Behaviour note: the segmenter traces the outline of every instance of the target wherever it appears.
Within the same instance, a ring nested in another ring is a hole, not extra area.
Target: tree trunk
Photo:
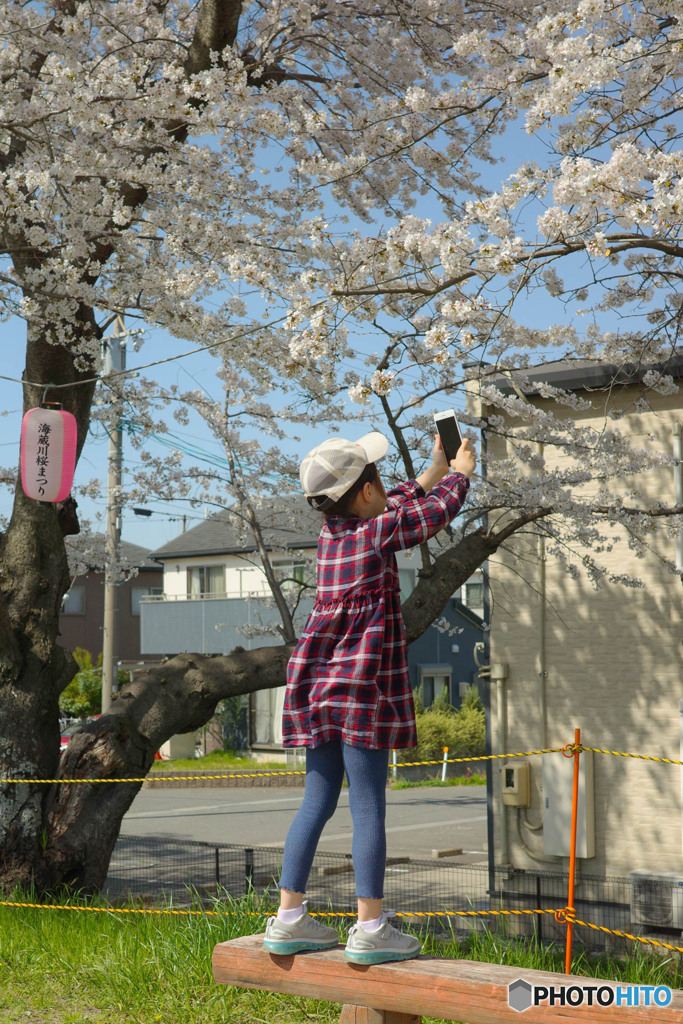
[[[424,633],[426,629],[442,615],[452,594],[486,561],[498,546],[494,537],[483,529],[479,529],[444,551],[436,558],[430,569],[420,571],[418,584],[402,606],[408,644]]]
[[[27,498],[18,482],[12,514],[6,533],[0,537],[0,777],[52,777],[56,773],[59,754],[59,695],[77,670],[74,660],[57,642],[58,620],[62,599],[70,584],[63,534],[75,528],[56,506],[42,505]],[[0,785],[0,881],[25,885],[31,882],[45,842],[45,818],[48,792],[46,787]],[[28,338],[25,380],[67,385],[86,379],[86,373],[75,369],[72,356],[44,335]],[[94,383],[52,392],[77,418],[80,450],[86,435]],[[24,410],[39,404],[43,388],[24,385]],[[88,310],[82,310],[79,318],[84,338],[97,339],[97,333]]]
[[[59,695],[75,673],[77,665],[57,641],[60,605],[70,583],[63,536],[78,532],[74,501],[65,503],[65,508],[46,507],[26,498],[18,482],[11,521],[5,534],[0,535],[0,778],[54,778],[59,760]],[[140,786],[50,786],[0,783],[0,888],[33,883],[42,892],[62,882],[96,888],[102,882],[122,815]],[[91,776],[145,774],[158,744],[174,733],[201,726],[213,711],[212,697],[177,702],[176,714],[167,710],[174,702],[126,693],[114,712],[78,742],[59,768]],[[81,307],[69,323],[56,323],[39,334],[29,321],[23,409],[39,405],[46,385],[76,385],[48,392],[77,417],[79,455],[86,438],[94,389],[95,359],[101,335],[91,308]],[[194,37],[184,66],[188,76],[210,68],[213,52],[220,53],[234,42],[241,12],[241,0],[200,0]],[[33,298],[30,273],[40,268],[43,254],[8,223],[3,226],[3,239],[19,276],[27,275],[27,294]],[[131,208],[145,201],[146,187],[123,189],[122,197]],[[110,243],[94,241],[91,251],[103,265],[114,251]],[[61,14],[73,15],[74,4],[63,3],[50,27],[59,34]],[[182,122],[167,127],[177,143],[187,138],[187,125]],[[168,712],[168,731],[158,721],[149,728],[155,706]],[[11,148],[0,160],[3,168],[11,165],[21,148]],[[32,61],[31,71],[35,77],[46,56],[41,49]],[[85,353],[85,369],[75,367],[75,352]],[[94,284],[89,266],[83,277]],[[65,337],[70,339],[68,348],[59,342]]]
[[[239,648],[229,655],[216,657],[182,654],[137,676],[134,682],[122,685],[109,713],[88,725],[74,737],[60,760],[59,778],[144,778],[153,763],[155,751],[170,736],[199,729],[211,718],[220,699],[284,684],[291,646],[278,646],[245,651]],[[141,781],[129,783],[59,783],[49,788],[45,817],[46,838],[40,863],[39,888],[46,891],[63,884],[81,891],[94,892],[103,885],[123,817],[142,785]]]
[[[174,734],[197,729],[209,720],[221,698],[283,683],[289,650],[286,646],[246,652],[239,649],[225,659],[182,656],[123,687],[111,711],[73,740],[66,755],[60,759],[59,696],[78,668],[72,657],[57,641],[60,606],[70,581],[63,534],[79,531],[72,503],[67,510],[29,500],[18,482],[10,524],[0,539],[0,779],[112,778],[145,776],[161,743]],[[141,784],[0,783],[0,889],[34,885],[38,893],[46,893],[62,885],[91,892],[102,886],[123,816]],[[43,336],[28,336],[24,409],[39,404],[45,383],[75,385],[53,392],[77,418],[79,453],[87,432],[93,389],[93,369],[76,371],[72,354]],[[100,341],[90,311],[83,310],[80,317],[83,341]]]

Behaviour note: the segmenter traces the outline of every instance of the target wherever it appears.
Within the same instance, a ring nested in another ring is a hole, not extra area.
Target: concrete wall
[[[279,621],[277,610],[265,599],[229,598],[209,598],[143,602],[141,608],[141,650],[144,655],[171,655],[187,651],[203,654],[227,654],[237,646],[245,648],[267,646],[282,643],[280,635],[266,634],[251,639],[240,632],[239,627],[261,624],[270,627]],[[312,601],[308,600],[300,606],[296,621],[301,625],[312,606]]]

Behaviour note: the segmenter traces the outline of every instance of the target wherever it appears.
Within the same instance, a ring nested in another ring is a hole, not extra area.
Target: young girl
[[[449,467],[437,438],[431,465],[421,476],[386,493],[374,463],[388,451],[388,440],[375,431],[353,443],[335,436],[308,453],[300,468],[301,484],[311,506],[326,514],[317,551],[317,590],[315,604],[289,662],[283,720],[284,746],[306,746],[306,778],[304,799],[286,837],[280,882],[281,904],[277,916],[268,920],[263,948],[278,954],[336,946],[339,934],[308,916],[304,900],[305,889],[322,828],[334,813],[346,773],[353,826],[352,854],[358,904],[358,923],[350,930],[345,955],[349,961],[367,964],[411,958],[419,954],[420,941],[393,928],[382,909],[386,853],[385,802],[389,750],[416,746],[416,728],[395,552],[416,546],[443,530],[461,509],[476,465],[475,453],[466,440]]]

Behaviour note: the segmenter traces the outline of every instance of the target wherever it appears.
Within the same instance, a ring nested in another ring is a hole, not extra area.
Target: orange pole
[[[569,873],[567,910],[574,914],[574,901],[576,858],[576,847],[578,812],[579,778],[580,740],[580,729],[576,728],[573,755],[574,763],[573,780],[572,815],[571,827]],[[573,924],[572,920],[567,920],[565,967],[565,974],[571,974],[573,931]]]

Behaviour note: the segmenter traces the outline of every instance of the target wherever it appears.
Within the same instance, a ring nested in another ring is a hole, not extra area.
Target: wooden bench
[[[220,984],[292,994],[344,1004],[339,1024],[419,1024],[423,1015],[469,1024],[562,1024],[604,1024],[683,1024],[683,991],[675,990],[669,1006],[606,1006],[538,1005],[517,1011],[508,1004],[509,985],[521,978],[532,986],[592,985],[617,991],[618,982],[563,975],[487,963],[422,956],[414,960],[370,966],[353,965],[345,960],[342,945],[330,951],[279,955],[262,950],[263,935],[252,935],[217,944],[213,956],[214,979]]]

